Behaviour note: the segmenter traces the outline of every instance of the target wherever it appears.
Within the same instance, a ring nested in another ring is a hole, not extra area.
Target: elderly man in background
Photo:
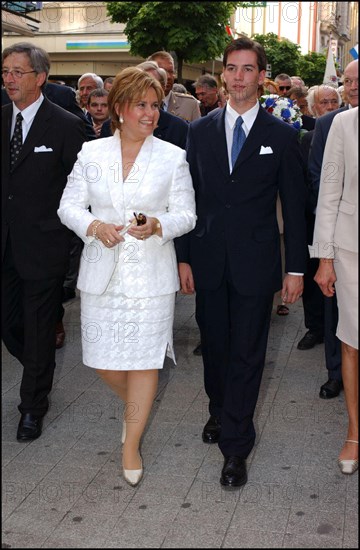
[[[90,116],[87,110],[88,98],[91,91],[97,88],[103,88],[104,84],[102,78],[94,73],[84,73],[78,80],[79,102],[80,106],[83,110],[86,115]]]
[[[302,298],[304,311],[304,317],[305,325],[308,330],[298,344],[298,349],[303,350],[312,349],[315,345],[323,342],[324,336],[324,296],[314,279],[319,263],[318,258],[310,258],[309,254],[306,274],[304,276],[304,289]],[[315,120],[329,112],[339,108],[341,100],[338,92],[334,87],[326,85],[321,85],[310,88],[308,94],[308,103],[309,109]],[[317,196],[312,193],[310,188],[307,203],[306,215],[307,229],[307,240],[309,245],[312,244],[315,219],[315,215],[314,211],[316,206]],[[314,135],[314,129],[304,134],[301,144],[301,148],[306,168],[308,167],[310,146]],[[308,188],[311,187],[310,175],[307,169],[307,178]],[[336,367],[340,370],[340,364]],[[328,353],[327,355],[327,361],[329,361]],[[341,380],[341,373],[338,379]]]
[[[180,117],[188,123],[201,117],[200,109],[198,101],[192,95],[175,92],[172,89],[175,78],[175,74],[174,61],[170,53],[163,51],[157,51],[146,59],[149,61],[155,61],[159,67],[165,69],[167,76],[167,83],[165,89],[165,98],[163,104],[163,109],[169,113],[174,115]]]
[[[193,85],[195,89],[195,93],[200,102],[200,108],[201,116],[206,116],[210,112],[218,107],[219,96],[218,91],[218,84],[216,80],[212,75],[208,74],[204,74],[199,77]]]

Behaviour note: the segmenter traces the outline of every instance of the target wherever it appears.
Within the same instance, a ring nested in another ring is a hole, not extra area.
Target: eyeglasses
[[[344,84],[347,85],[351,86],[353,83],[358,84],[358,78],[351,79],[349,78],[345,78],[344,80]]]
[[[279,86],[279,90],[282,91],[287,90],[288,92],[291,88],[291,86]]]
[[[13,78],[17,79],[21,79],[24,74],[34,73],[38,72],[34,70],[29,71],[11,70],[3,69],[2,72],[2,78],[6,78],[11,74]]]

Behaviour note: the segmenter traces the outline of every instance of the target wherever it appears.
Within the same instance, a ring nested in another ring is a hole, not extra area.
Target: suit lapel
[[[28,134],[23,144],[22,148],[18,157],[13,167],[13,171],[20,165],[27,156],[27,155],[33,151],[35,146],[39,144],[42,136],[46,133],[50,124],[51,118],[51,104],[45,97],[43,102],[38,110],[32,123]]]
[[[10,137],[11,127],[12,115],[13,111],[12,106],[9,108],[3,109],[3,129],[4,133],[3,136],[4,137],[2,145],[2,155],[4,159],[4,162],[7,162],[6,166],[10,166]]]
[[[168,105],[168,112],[175,114],[178,117],[179,105],[176,100],[176,96],[174,95],[172,91],[170,91],[170,95]]]
[[[149,162],[150,162],[154,139],[153,135],[149,135],[145,140],[134,162],[133,169],[129,174],[124,184],[126,186],[125,195],[126,199],[126,203],[132,202],[143,181],[148,169]]]
[[[105,161],[102,159],[102,165],[107,167],[107,181],[112,202],[114,207],[118,212],[122,220],[124,215],[124,209],[127,209],[127,205],[132,201],[142,183],[147,171],[151,156],[154,139],[152,135],[146,138],[134,162],[134,168],[129,174],[124,183],[122,173],[122,162],[120,138],[118,129],[112,139],[112,144],[108,151]],[[128,219],[123,222],[127,223]]]
[[[219,166],[226,177],[230,176],[230,170],[228,156],[226,135],[225,132],[225,108],[224,108],[215,115],[212,119],[208,127],[208,131],[214,134],[214,138],[211,141],[211,146],[213,150],[214,156],[219,165]]]
[[[234,167],[233,168],[233,172],[238,170],[245,161],[258,149],[260,149],[261,145],[268,145],[267,141],[268,137],[271,133],[272,120],[270,115],[264,111],[264,109],[260,106],[258,114],[251,129],[238,157]]]

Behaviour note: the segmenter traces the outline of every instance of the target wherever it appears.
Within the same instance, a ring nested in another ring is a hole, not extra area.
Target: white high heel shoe
[[[139,483],[143,476],[143,464],[141,455],[140,454],[141,467],[140,469],[132,470],[130,470],[123,468],[123,476],[126,482],[130,484],[131,486],[135,487]]]
[[[348,459],[340,460],[339,458],[338,462],[340,469],[343,474],[353,474],[358,468],[358,459]],[[358,441],[354,440],[346,440],[346,442],[348,442],[358,444]]]

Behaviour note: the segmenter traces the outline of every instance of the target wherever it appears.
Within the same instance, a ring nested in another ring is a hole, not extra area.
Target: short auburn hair
[[[117,74],[108,96],[108,101],[109,113],[111,120],[111,127],[113,134],[121,125],[115,107],[119,107],[120,112],[131,103],[136,102],[142,99],[150,88],[153,88],[157,96],[158,101],[160,105],[164,97],[163,90],[160,83],[149,74],[143,70],[136,67],[127,67]]]

